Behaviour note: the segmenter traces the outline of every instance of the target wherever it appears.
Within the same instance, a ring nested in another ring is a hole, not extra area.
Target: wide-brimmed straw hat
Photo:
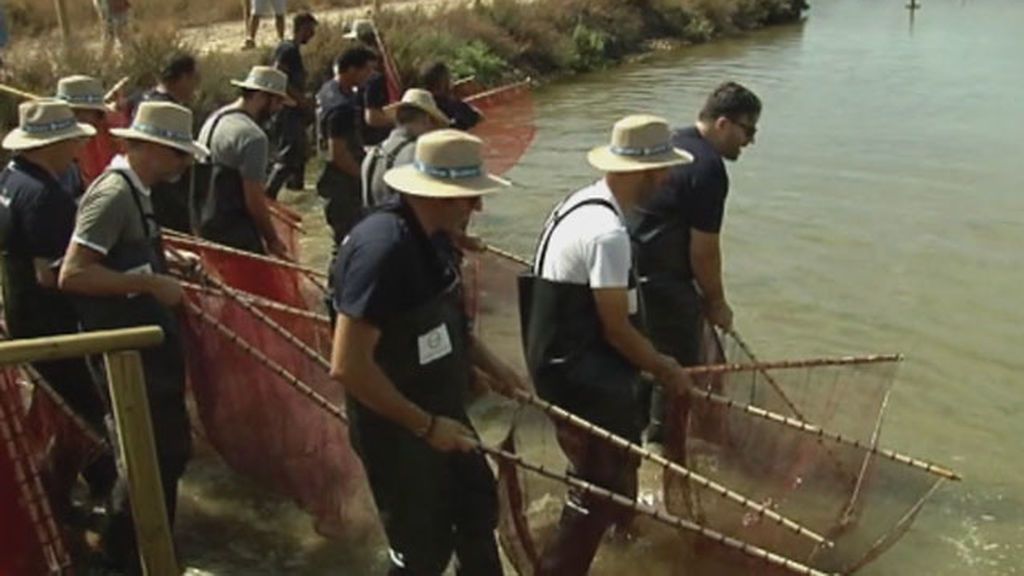
[[[384,180],[387,185],[403,193],[427,198],[466,198],[480,196],[496,192],[511,185],[508,181],[488,173],[484,165],[482,154],[483,141],[475,136],[453,129],[442,129],[422,135],[417,139],[413,164],[394,168],[385,173]]]
[[[182,106],[167,102],[152,101],[140,103],[131,126],[127,128],[113,128],[109,131],[115,136],[126,139],[150,142],[169,147],[188,153],[201,160],[205,159],[209,154],[208,148],[193,140],[192,133],[193,116],[190,110]]]
[[[344,34],[343,38],[351,40],[367,38],[368,37],[376,34],[376,29],[372,20],[366,19],[355,19],[352,23],[349,31]]]
[[[694,158],[688,152],[673,147],[671,143],[671,131],[665,119],[651,115],[630,115],[616,122],[613,128],[610,145],[596,148],[589,152],[588,160],[591,165],[604,172],[629,172],[642,171],[674,166],[692,162]]]
[[[287,93],[287,86],[288,80],[286,75],[278,69],[268,66],[253,66],[245,80],[230,80],[231,84],[237,87],[247,89],[259,91],[277,96],[282,97],[287,105],[293,105],[294,101]]]
[[[412,107],[420,110],[426,113],[446,126],[451,124],[451,120],[444,112],[439,109],[433,96],[429,91],[417,88],[411,88],[406,90],[400,101],[387,105],[383,109],[393,120],[401,107]]]
[[[16,151],[33,149],[57,143],[65,140],[90,137],[96,135],[96,130],[90,125],[78,122],[73,112],[65,101],[54,99],[29,100],[19,105],[19,126],[8,133],[2,141],[2,148]]]
[[[104,103],[105,93],[100,80],[86,75],[75,75],[62,78],[58,81],[55,97],[66,102],[73,109],[82,109],[106,112],[107,108]]]

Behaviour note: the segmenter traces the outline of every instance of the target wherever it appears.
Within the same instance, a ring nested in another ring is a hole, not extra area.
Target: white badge
[[[448,331],[445,324],[440,324],[435,328],[424,334],[418,337],[418,348],[420,365],[425,365],[433,361],[452,353],[452,346]]]
[[[636,288],[630,288],[628,291],[628,312],[631,316],[638,312],[638,296]]]

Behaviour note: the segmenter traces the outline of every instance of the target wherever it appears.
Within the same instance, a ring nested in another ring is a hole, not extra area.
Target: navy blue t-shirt
[[[390,133],[391,128],[387,127],[380,128],[367,125],[363,114],[366,109],[381,109],[389,103],[386,78],[382,73],[374,73],[360,89],[362,96],[360,103],[359,115],[362,128],[363,143],[368,146],[376,145],[384,141]]]
[[[692,228],[708,233],[717,234],[721,230],[729,184],[728,177],[722,157],[710,143],[702,137],[696,127],[688,127],[673,132],[672,145],[693,154],[694,162],[672,168],[667,184],[650,198],[638,211],[638,223],[633,234],[640,236],[668,221],[678,221],[688,229]]]
[[[474,127],[481,121],[482,117],[472,106],[461,100],[452,96],[434,94],[437,107],[448,116],[452,123],[452,128],[460,130],[467,131]]]
[[[288,87],[297,92],[301,93],[305,91],[307,73],[304,64],[299,46],[292,40],[284,40],[276,47],[273,58],[276,67],[287,76],[288,82]]]
[[[399,198],[384,208],[367,216],[350,233],[342,243],[332,268],[333,304],[337,313],[365,321],[381,329],[390,320],[415,309],[432,300],[447,289],[458,278],[453,256],[457,253],[443,234],[429,239],[409,206]]]
[[[55,264],[63,257],[74,230],[76,210],[75,200],[62,184],[47,171],[23,158],[17,157],[10,161],[0,177],[0,183],[11,218],[9,235],[6,242],[6,249],[12,256],[43,259]]]

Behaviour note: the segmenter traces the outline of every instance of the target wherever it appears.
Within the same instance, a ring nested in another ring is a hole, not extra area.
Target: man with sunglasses
[[[694,125],[677,130],[673,135],[673,145],[690,153],[694,162],[673,168],[667,184],[636,211],[637,216],[630,224],[630,233],[636,248],[640,288],[645,307],[645,321],[651,338],[660,351],[673,357],[683,366],[698,364],[701,321],[702,317],[726,331],[732,328],[732,311],[727,301],[722,276],[720,236],[729,184],[727,171],[723,160],[737,161],[743,148],[754,142],[762,106],[760,99],[750,90],[735,82],[724,82],[709,95]],[[651,403],[651,421],[647,431],[647,443],[663,444],[666,408],[660,387],[654,387]]]

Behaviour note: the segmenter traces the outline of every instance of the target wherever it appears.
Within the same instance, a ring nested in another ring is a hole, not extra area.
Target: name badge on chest
[[[425,333],[418,337],[418,344],[419,362],[421,366],[448,355],[452,352],[452,346],[449,333],[445,324],[440,324],[435,328]]]

